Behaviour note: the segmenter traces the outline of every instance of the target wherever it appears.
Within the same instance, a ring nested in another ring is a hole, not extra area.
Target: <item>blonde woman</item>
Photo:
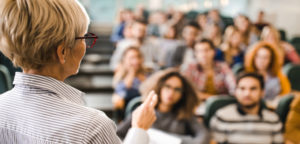
[[[143,56],[139,48],[134,47],[130,47],[125,50],[125,51],[122,57],[122,59],[119,67],[114,76],[113,82],[113,86],[115,90],[113,97],[113,103],[117,109],[124,109],[129,101],[134,98],[140,96],[139,87],[142,82],[146,79],[146,71],[143,66]]]
[[[233,26],[230,26],[226,28],[224,37],[224,41],[221,45],[219,50],[216,53],[216,59],[219,60],[223,60],[229,65],[232,67],[233,66],[236,64],[243,64],[244,58],[244,48],[245,48],[242,42],[243,40],[242,35],[238,30],[237,28]]]
[[[34,144],[73,143],[90,144],[94,143],[109,144],[120,144],[121,142],[117,136],[114,122],[107,117],[103,112],[90,108],[84,106],[83,97],[84,93],[68,85],[63,82],[66,78],[77,73],[82,59],[87,48],[91,48],[95,43],[97,36],[86,32],[89,24],[89,19],[85,10],[76,0],[0,0],[0,50],[17,66],[22,67],[23,73],[16,73],[14,81],[14,88],[0,96],[0,144]],[[133,113],[133,127],[124,143],[130,144],[148,144],[149,140],[146,131],[156,119],[154,109],[157,99],[154,93],[151,93],[149,99]]]
[[[280,36],[280,35],[277,29],[271,26],[265,26],[263,29],[261,36],[262,40],[266,41],[270,43],[271,43],[277,47],[280,52],[280,54],[283,54],[284,60],[285,63],[290,62],[294,63],[295,64],[300,64],[300,58],[297,52],[293,46],[287,42],[283,41],[281,41]]]

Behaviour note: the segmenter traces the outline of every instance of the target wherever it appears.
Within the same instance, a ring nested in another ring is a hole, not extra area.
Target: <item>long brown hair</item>
[[[177,119],[181,120],[183,119],[187,119],[191,118],[194,114],[195,107],[197,106],[198,102],[196,92],[194,88],[186,78],[181,75],[178,71],[174,69],[170,70],[166,69],[168,70],[163,71],[163,73],[158,73],[159,77],[155,82],[152,81],[152,87],[151,85],[147,85],[157,93],[158,97],[158,102],[156,106],[157,108],[161,101],[161,91],[166,81],[172,77],[176,77],[179,78],[182,84],[182,91],[180,100],[175,104],[173,106],[171,112],[175,113],[177,118]],[[151,77],[150,76],[149,80],[154,80]],[[156,77],[157,79],[157,76],[153,76]],[[144,93],[146,92],[141,92]]]

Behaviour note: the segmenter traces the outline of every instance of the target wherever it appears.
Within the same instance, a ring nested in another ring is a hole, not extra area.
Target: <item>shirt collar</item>
[[[83,97],[84,93],[79,90],[68,85],[61,81],[55,79],[51,77],[41,76],[42,75],[29,74],[25,74],[20,72],[16,72],[16,73],[13,84],[16,85],[24,85],[36,87],[55,93],[62,99],[68,101],[78,104],[79,104],[83,105],[84,103]]]
[[[247,114],[242,108],[241,104],[239,103],[237,103],[237,110],[239,113],[239,114],[243,115],[247,115]],[[261,101],[259,109],[258,115],[261,119],[263,117],[262,112],[264,107],[263,106]]]

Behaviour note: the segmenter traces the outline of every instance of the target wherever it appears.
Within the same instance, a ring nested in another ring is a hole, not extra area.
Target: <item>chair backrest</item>
[[[284,122],[285,124],[287,116],[290,109],[290,105],[292,102],[294,98],[294,95],[292,94],[288,94],[290,95],[283,96],[280,100],[276,110],[276,112],[280,118],[283,124]]]
[[[286,34],[285,30],[281,29],[279,29],[280,36],[281,40],[286,41],[287,39],[286,38]]]
[[[0,64],[0,94],[5,92],[11,89],[12,87],[12,82],[10,74],[8,70],[5,66]]]
[[[213,116],[215,115],[216,111],[223,107],[224,107],[230,104],[237,103],[237,101],[234,97],[227,95],[222,95],[220,96],[215,96],[208,98],[205,104],[205,109],[204,120],[204,124],[209,128],[210,121]]]
[[[289,42],[294,43],[300,43],[300,37],[296,37],[292,38],[293,39]]]
[[[140,95],[139,97],[136,97],[131,100],[130,100],[125,109],[125,118],[131,114],[138,106],[142,104],[142,100]]]
[[[283,69],[284,74],[285,73],[289,80],[291,84],[292,89],[295,90],[300,91],[300,65],[288,64],[286,64]]]
[[[244,69],[244,65],[242,63],[238,63],[234,65],[233,64],[232,71],[236,77],[240,72],[242,72]]]

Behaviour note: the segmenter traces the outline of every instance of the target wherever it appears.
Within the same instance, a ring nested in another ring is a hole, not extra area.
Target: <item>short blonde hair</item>
[[[19,66],[25,69],[39,69],[46,65],[54,62],[56,58],[54,55],[59,45],[63,44],[67,50],[73,48],[75,45],[75,38],[83,34],[87,29],[90,21],[85,9],[81,6],[77,0],[1,0],[0,5],[0,50],[13,62],[15,66]]]

